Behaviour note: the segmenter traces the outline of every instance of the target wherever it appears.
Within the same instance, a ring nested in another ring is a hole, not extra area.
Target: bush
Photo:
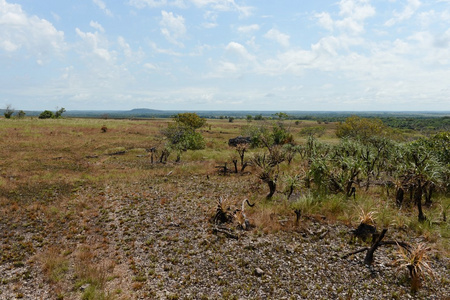
[[[365,141],[374,136],[381,137],[386,136],[390,134],[392,130],[387,126],[379,119],[373,119],[363,118],[356,116],[351,116],[346,119],[345,122],[338,124],[336,134],[339,138],[357,138]]]
[[[54,113],[52,111],[46,110],[44,111],[39,115],[39,119],[45,119],[54,118]]]
[[[7,105],[5,111],[4,110],[4,115],[6,119],[10,119],[13,113],[14,113],[14,109],[10,106],[12,105]]]

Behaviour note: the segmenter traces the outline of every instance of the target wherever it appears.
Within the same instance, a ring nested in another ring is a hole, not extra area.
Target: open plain
[[[0,119],[0,299],[412,299],[450,299],[449,225],[447,217],[450,199],[447,191],[436,191],[431,205],[423,208],[428,220],[419,223],[415,205],[396,206],[394,188],[372,184],[366,190],[364,181],[355,183],[356,195],[350,197],[338,191],[317,194],[305,182],[307,164],[303,155],[294,153],[291,162],[284,161],[277,166],[277,187],[274,196],[267,200],[267,185],[252,157],[264,152],[264,148],[248,148],[244,158],[249,164],[244,171],[235,173],[232,160],[236,160],[236,148],[228,146],[228,139],[241,135],[244,128],[264,121],[228,120],[210,120],[199,131],[205,139],[206,149],[182,151],[178,163],[173,152],[165,163],[159,162],[159,151],[166,142],[160,132],[172,121],[168,119],[134,120],[70,119]],[[358,226],[363,211],[371,211],[378,231],[387,227],[386,240],[403,242],[412,245],[423,244],[429,248],[427,263],[432,272],[426,276],[417,291],[412,291],[408,269],[399,264],[399,247],[395,245],[382,246],[375,253],[374,262],[369,266],[364,263],[364,252],[344,256],[359,249],[371,246],[370,240],[355,239],[350,232]],[[305,146],[309,140],[301,134],[303,128],[320,126],[323,130],[317,140],[330,145],[337,145],[336,123],[318,124],[314,121],[297,122],[285,120],[296,145]],[[244,230],[233,221],[222,224],[213,221],[220,198],[227,206],[240,208],[242,201],[247,198],[254,206],[244,208],[250,226]],[[221,172],[226,163],[229,172]],[[299,178],[298,182],[292,184],[292,178]],[[151,149],[155,149],[153,162]]]

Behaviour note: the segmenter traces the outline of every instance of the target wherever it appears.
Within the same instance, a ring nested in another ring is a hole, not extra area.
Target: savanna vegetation
[[[63,111],[55,118],[42,119],[27,117],[0,119],[0,299],[257,299],[261,298],[406,299],[412,296],[425,299],[446,299],[449,285],[450,133],[435,126],[426,132],[392,126],[375,118],[349,117],[338,122],[318,122],[314,120],[292,120],[285,114],[279,113],[269,120],[259,115],[233,119],[204,119],[193,113],[176,115],[171,119],[130,120],[60,118]]]

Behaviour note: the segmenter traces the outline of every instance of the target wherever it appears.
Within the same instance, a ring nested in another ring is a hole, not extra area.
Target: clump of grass
[[[373,226],[375,225],[375,221],[376,217],[375,216],[376,212],[374,211],[366,211],[362,208],[360,208],[360,213],[359,218],[360,224],[372,225]]]
[[[69,262],[67,258],[62,255],[56,248],[51,248],[41,254],[40,254],[38,258],[42,265],[43,270],[48,282],[56,283],[62,280],[69,269]]]
[[[409,251],[405,250],[402,246],[398,246],[398,253],[399,257],[394,263],[398,266],[397,268],[398,270],[406,268],[410,271],[409,272],[411,279],[411,291],[416,292],[421,287],[422,283],[427,277],[434,278],[434,273],[431,266],[429,264],[429,259],[428,254],[431,250],[431,248],[422,243],[420,243],[414,248]]]
[[[107,295],[105,292],[105,286],[109,273],[114,267],[113,263],[107,264],[104,263],[100,265],[95,264],[95,257],[93,253],[89,247],[85,246],[78,249],[76,254],[74,268],[75,266],[75,275],[77,279],[76,287],[80,287],[85,284],[89,284],[89,288],[87,288],[84,294],[83,299],[108,299]]]

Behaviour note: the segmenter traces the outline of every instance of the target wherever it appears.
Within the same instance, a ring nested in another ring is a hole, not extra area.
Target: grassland
[[[181,162],[151,163],[147,149],[161,146],[164,142],[159,131],[166,127],[169,119],[138,120],[62,119],[41,120],[34,118],[0,120],[0,299],[301,299],[326,298],[331,299],[406,299],[411,296],[426,299],[444,299],[449,296],[449,228],[447,220],[442,220],[450,201],[449,196],[442,193],[436,196],[431,207],[426,208],[427,222],[418,222],[415,207],[396,208],[392,194],[375,187],[366,192],[358,192],[355,199],[336,194],[315,196],[299,185],[289,201],[283,193],[287,181],[283,176],[302,171],[302,159],[296,156],[289,166],[282,164],[277,192],[271,201],[265,200],[266,186],[258,177],[256,169],[250,166],[244,173],[220,175],[217,166],[227,164],[232,167],[231,158],[237,152],[227,144],[228,139],[240,135],[248,121],[209,120],[202,131],[207,149],[182,153]],[[389,238],[413,244],[424,243],[433,249],[429,262],[436,276],[423,284],[417,293],[410,292],[408,273],[391,265],[397,256],[395,247],[384,247],[376,252],[376,263],[368,269],[362,262],[363,258],[357,255],[342,260],[343,255],[368,245],[360,240],[350,244],[350,230],[356,228],[362,210],[376,212],[376,222],[379,228],[389,228]],[[215,231],[210,219],[216,213],[217,201],[221,196],[230,206],[239,206],[245,197],[257,205],[246,210],[249,221],[254,227],[247,232],[230,225],[229,232],[235,239]],[[304,144],[307,140],[298,133],[305,127],[318,126],[316,121],[286,121],[296,143]],[[319,140],[333,145],[339,142],[335,135],[336,123],[322,124],[325,130]],[[300,209],[302,213],[297,223],[294,209]],[[247,157],[260,150],[250,149]],[[258,267],[265,274],[254,273]]]

